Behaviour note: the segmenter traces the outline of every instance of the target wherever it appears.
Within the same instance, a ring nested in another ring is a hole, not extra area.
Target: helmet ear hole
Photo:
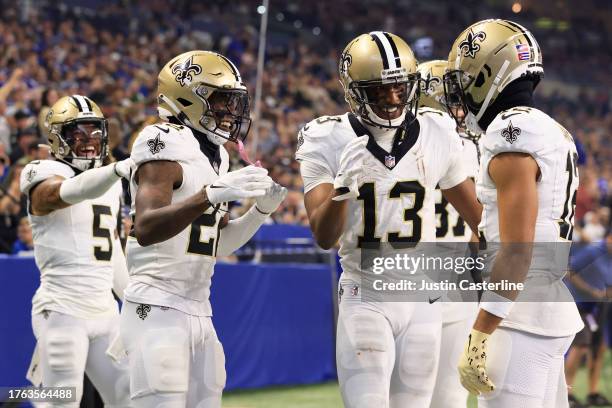
[[[483,72],[481,71],[478,75],[475,81],[474,86],[477,87],[481,87],[485,82],[485,77]]]
[[[176,99],[178,100],[177,101],[183,105],[185,107],[191,106],[193,103],[188,100],[181,97],[180,97]]]

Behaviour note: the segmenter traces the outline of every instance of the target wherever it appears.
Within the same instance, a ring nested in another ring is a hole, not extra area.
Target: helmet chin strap
[[[364,120],[371,122],[375,126],[379,126],[385,128],[389,128],[389,124],[392,127],[398,127],[402,124],[405,119],[408,107],[404,107],[402,114],[397,118],[391,120],[387,120],[382,118],[375,114],[369,105],[366,105],[366,110],[368,114],[367,118]]]
[[[206,128],[205,127],[203,132],[206,136],[209,141],[214,144],[220,146],[224,145],[229,139],[230,137],[230,133],[217,128],[216,133]],[[221,134],[222,136],[218,135]]]
[[[102,163],[102,159],[87,159],[71,157],[70,160],[66,160],[67,163],[73,167],[81,171],[86,171],[93,168],[101,167]]]
[[[365,108],[368,114],[368,118],[364,118],[366,122],[369,121],[375,126],[378,126],[384,128],[392,128],[401,126],[405,119],[407,113],[410,108],[409,104],[404,107],[401,115],[397,118],[390,120],[385,119],[381,118],[376,114],[373,111],[370,106],[366,104]],[[416,92],[418,88],[418,83],[412,86],[410,94],[408,97],[409,102],[413,100],[415,96]]]
[[[511,61],[505,60],[497,74],[494,80],[492,85],[489,90],[481,107],[476,115],[473,115],[470,111],[466,116],[466,125],[470,131],[484,133],[478,123],[486,111],[489,105],[494,93],[498,90],[500,83]]]

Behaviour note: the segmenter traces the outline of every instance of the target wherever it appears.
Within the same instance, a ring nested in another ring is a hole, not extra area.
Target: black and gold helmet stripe
[[[390,35],[386,32],[384,32],[384,36],[386,37],[389,42],[391,46],[393,52],[393,56],[395,60],[396,66],[397,67],[401,67],[401,61],[397,47],[394,41]]]
[[[401,62],[398,50],[396,45],[391,37],[388,33],[379,31],[374,31],[369,33],[371,37],[375,42],[381,55],[382,60],[383,64],[383,69],[393,69],[397,68],[401,66]]]
[[[72,95],[74,96],[70,96],[70,97],[74,102],[80,112],[84,113],[88,113],[93,112],[93,108],[91,103],[88,98],[84,97],[80,95]]]
[[[533,59],[538,60],[539,54],[541,53],[539,45],[535,39],[530,31],[518,24],[508,20],[503,20],[504,22],[520,31],[524,36],[530,48],[534,50],[535,55]],[[542,64],[536,64],[541,65]]]

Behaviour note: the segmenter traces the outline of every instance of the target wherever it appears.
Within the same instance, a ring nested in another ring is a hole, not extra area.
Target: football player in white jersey
[[[227,256],[247,242],[268,216],[280,205],[286,194],[286,189],[273,182],[265,169],[251,165],[229,173],[228,153],[223,146],[228,141],[236,142],[245,137],[250,123],[247,89],[233,63],[219,53],[205,51],[190,51],[174,58],[163,67],[158,78],[158,111],[163,122],[143,129],[135,141],[131,155],[137,166],[130,183],[134,227],[126,245],[130,282],[125,294],[126,301],[122,311],[122,337],[129,356],[132,400],[136,407],[182,407],[219,408],[226,377],[224,352],[211,321],[212,312],[209,300],[211,279],[217,256]],[[241,218],[227,222],[227,202],[253,197],[257,201]]]
[[[462,352],[463,344],[457,341],[468,335],[477,312],[477,303],[450,298],[442,302],[442,331],[439,364],[434,391],[430,408],[465,408],[467,402],[468,392],[461,385],[456,367],[456,363]],[[435,109],[447,116],[446,107],[443,103],[444,91],[442,79],[447,67],[447,60],[434,60],[418,64],[418,68],[421,78],[421,92],[418,105],[427,109]],[[437,187],[435,205],[437,218],[436,237],[436,242],[450,242],[457,243],[470,241],[472,233],[458,213],[443,196],[441,191]],[[479,150],[478,145],[479,135],[472,135],[462,128],[458,128],[456,133],[461,139],[463,164],[469,178],[476,180],[479,165],[478,160]],[[441,244],[436,247],[441,253],[447,249],[450,257],[459,250],[463,250],[460,245],[452,244],[447,248]]]
[[[33,234],[35,259],[41,274],[41,284],[33,298],[32,319],[37,346],[28,377],[35,385],[76,387],[76,401],[62,406],[78,407],[82,393],[83,376],[85,372],[101,395],[106,407],[130,407],[127,360],[118,354],[114,360],[108,356],[119,336],[119,310],[112,294],[111,289],[121,298],[128,279],[126,263],[116,229],[122,191],[120,178],[129,176],[131,159],[101,167],[108,154],[108,139],[106,121],[98,106],[89,98],[79,95],[62,97],[51,108],[46,118],[49,129],[49,144],[55,160],[39,160],[29,163],[23,170],[20,181],[21,191],[28,196],[28,212]]]
[[[328,249],[339,241],[342,269],[339,293],[340,300],[336,350],[338,376],[345,407],[428,407],[435,382],[441,330],[440,302],[370,302],[361,300],[362,245],[376,243],[414,243],[435,241],[435,188],[439,184],[448,200],[454,204],[475,231],[482,210],[476,199],[474,185],[463,170],[459,137],[454,133],[455,124],[440,112],[428,110],[416,114],[419,81],[414,55],[405,41],[391,33],[377,31],[361,35],[350,42],[342,53],[339,66],[340,77],[351,112],[340,116],[322,117],[308,123],[299,133],[296,155],[304,182],[305,202],[311,228],[318,244]]]
[[[494,287],[483,292],[479,312],[459,363],[461,382],[472,394],[480,394],[479,407],[568,407],[568,399],[563,367],[564,356],[576,332],[583,328],[580,316],[562,280],[566,270],[572,231],[575,199],[578,177],[576,165],[576,149],[571,135],[553,119],[533,106],[533,92],[543,72],[541,51],[533,35],[522,26],[507,20],[485,20],[468,27],[456,40],[449,55],[448,70],[444,77],[445,100],[451,114],[459,109],[466,113],[464,117],[455,117],[459,125],[465,124],[472,132],[483,133],[481,141],[481,165],[477,187],[478,196],[483,205],[482,219],[479,227],[481,242],[499,246],[488,277],[489,283],[515,283],[525,281],[525,288],[521,293],[512,286],[505,288]]]

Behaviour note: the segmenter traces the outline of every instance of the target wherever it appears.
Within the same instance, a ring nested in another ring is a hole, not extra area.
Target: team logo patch
[[[357,296],[359,292],[359,287],[356,285],[354,285],[351,289],[351,295],[353,296]]]
[[[475,58],[476,53],[480,50],[480,45],[475,42],[478,40],[481,42],[485,40],[486,36],[486,33],[482,31],[475,33],[471,30],[467,34],[466,38],[459,44],[460,50],[463,51],[463,56],[466,57]]]
[[[507,127],[501,131],[501,135],[505,140],[511,144],[515,142],[517,138],[521,133],[521,129],[513,126],[510,120]]]
[[[161,150],[165,148],[165,144],[160,138],[160,134],[158,133],[156,137],[154,139],[150,139],[146,142],[152,154],[158,154]]]
[[[516,45],[517,56],[519,61],[523,61],[531,59],[530,58],[531,53],[530,48],[527,44],[520,44]]]
[[[202,66],[193,63],[193,56],[189,58],[181,64],[179,64],[173,67],[171,72],[175,75],[175,80],[184,87],[189,85],[193,79],[193,75],[198,75],[202,73]]]
[[[302,133],[301,131],[298,135],[297,146],[296,151],[300,149],[300,148],[304,143],[304,138]]]
[[[33,168],[27,172],[26,177],[28,182],[32,182],[32,181],[36,175],[37,171]]]
[[[148,316],[148,314],[151,310],[151,306],[147,304],[141,304],[136,308],[136,312],[139,318],[143,320]]]
[[[385,166],[390,169],[394,167],[396,163],[395,160],[395,156],[391,155],[386,155],[385,158]]]

